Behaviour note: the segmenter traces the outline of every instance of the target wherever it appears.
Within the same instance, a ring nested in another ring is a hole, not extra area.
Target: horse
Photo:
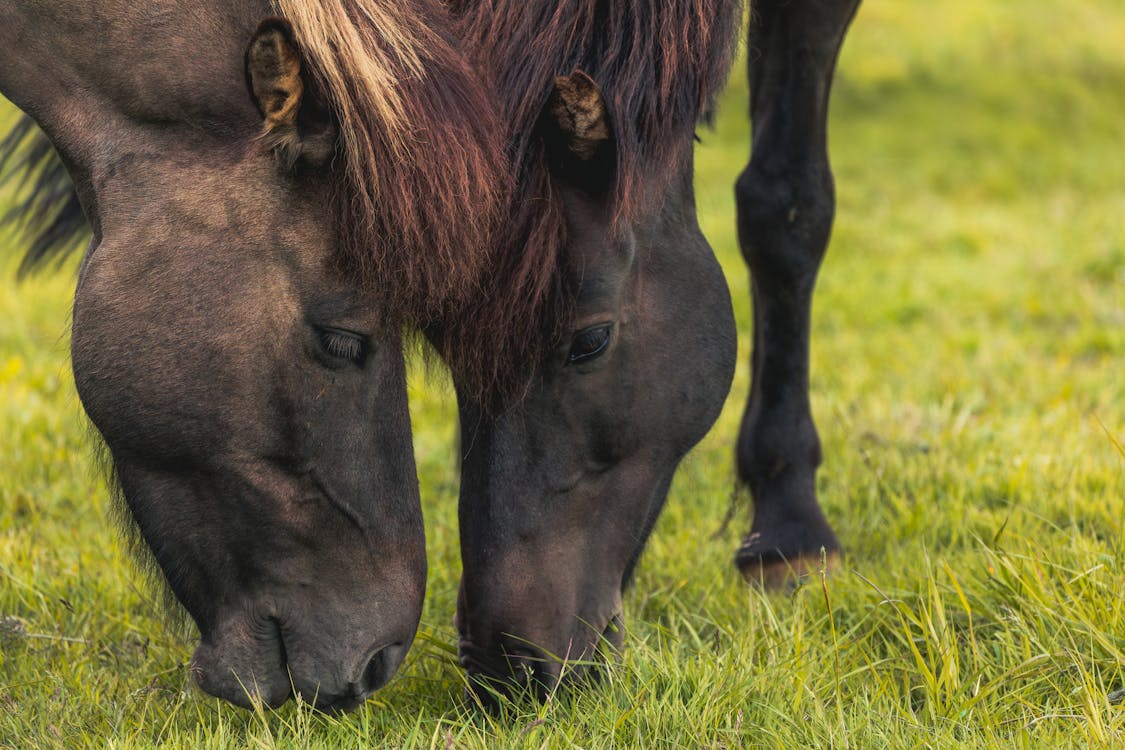
[[[489,265],[489,241],[503,183],[502,144],[485,87],[456,44],[444,10],[430,0],[207,0],[197,3],[54,0],[0,0],[0,91],[43,128],[65,165],[94,234],[80,265],[73,307],[72,364],[81,404],[106,445],[112,471],[135,532],[201,635],[189,669],[202,690],[238,705],[281,705],[295,692],[326,711],[351,709],[388,680],[404,658],[420,619],[426,580],[424,535],[408,415],[402,338],[411,321],[454,310],[474,296]],[[62,174],[25,126],[17,126],[2,150],[33,183],[32,207],[44,210],[30,262],[45,261],[78,221],[78,204],[50,191]],[[455,362],[461,338],[444,353]]]
[[[736,335],[727,283],[696,221],[692,179],[692,156],[696,127],[707,120],[732,63],[743,11],[739,0],[528,3],[524,0],[467,0],[456,7],[466,45],[493,82],[508,131],[514,182],[507,256],[538,270],[518,302],[503,290],[517,285],[501,273],[494,296],[523,306],[542,332],[520,356],[536,365],[529,382],[518,392],[483,400],[457,379],[463,445],[459,510],[463,572],[457,609],[460,659],[484,699],[513,686],[546,696],[565,678],[582,680],[597,653],[621,647],[622,591],[628,586],[681,458],[713,425],[728,392],[736,358]],[[838,559],[840,544],[816,500],[815,473],[822,457],[808,399],[808,361],[811,294],[834,214],[833,182],[827,154],[826,115],[835,59],[859,0],[755,0],[749,22],[752,158],[735,185],[740,243],[751,274],[754,312],[753,383],[737,443],[738,474],[753,496],[754,520],[734,559],[745,578],[774,588]]]

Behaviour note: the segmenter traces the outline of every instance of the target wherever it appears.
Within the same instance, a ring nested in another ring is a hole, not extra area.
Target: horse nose
[[[500,694],[512,698],[524,693],[543,701],[559,684],[564,669],[563,661],[532,645],[521,640],[516,646],[507,638],[504,643],[499,651],[488,651],[463,640],[460,647],[460,662],[470,675],[468,690],[470,695],[488,709],[494,709],[499,705],[496,699]]]
[[[372,654],[354,686],[354,692],[358,695],[367,696],[384,686],[396,672],[406,653],[406,648],[400,643],[395,643],[378,649]]]
[[[543,651],[529,644],[505,647],[505,656],[512,676],[519,685],[530,688],[538,694],[549,692],[559,681],[563,666],[561,660],[549,656]]]

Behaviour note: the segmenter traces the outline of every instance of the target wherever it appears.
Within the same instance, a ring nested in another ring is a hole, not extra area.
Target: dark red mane
[[[463,43],[491,80],[507,132],[514,190],[509,208],[510,218],[498,241],[490,290],[469,319],[455,323],[449,333],[490,356],[465,375],[471,384],[505,381],[514,365],[517,378],[540,359],[567,320],[559,270],[566,242],[565,225],[556,201],[551,200],[551,186],[537,124],[557,77],[580,69],[594,78],[609,105],[617,156],[615,196],[619,220],[634,221],[652,197],[661,195],[668,179],[677,173],[700,119],[709,113],[733,62],[742,11],[742,0],[565,0],[558,2],[519,0],[460,0],[450,3],[460,19]]]

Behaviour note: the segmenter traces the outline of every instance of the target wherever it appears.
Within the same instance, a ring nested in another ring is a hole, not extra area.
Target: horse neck
[[[693,143],[683,143],[678,151],[673,151],[674,158],[662,166],[664,171],[651,175],[652,184],[659,186],[659,190],[646,192],[641,199],[641,203],[633,220],[633,228],[638,238],[638,244],[647,248],[652,261],[672,267],[689,267],[701,258],[711,255],[710,247],[704,239],[698,221],[694,190],[693,159]]]
[[[258,20],[270,14],[265,0],[206,0],[200,3],[144,2],[93,3],[88,0],[0,0],[0,92],[34,118],[72,160],[77,159],[81,137],[136,123],[182,124],[194,128],[252,121],[253,106],[245,92],[242,54]]]
[[[109,3],[80,0],[0,0],[0,92],[36,121],[61,156],[96,237],[102,236],[101,191],[125,161],[146,153],[174,154],[186,141],[211,133],[244,130],[249,135],[255,133],[259,120],[244,84],[243,59],[245,47],[260,18],[270,14],[265,0],[205,0],[197,3],[139,0]],[[54,171],[39,179],[59,181],[48,188],[65,193],[62,174]]]

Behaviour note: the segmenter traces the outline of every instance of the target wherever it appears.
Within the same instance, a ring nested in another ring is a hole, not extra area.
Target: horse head
[[[374,0],[349,3],[290,0],[182,5],[114,4],[112,10],[70,0],[28,4],[5,3],[0,56],[0,89],[40,123],[64,158],[95,233],[80,270],[73,310],[72,361],[81,402],[103,440],[128,518],[201,635],[190,669],[203,690],[237,704],[281,704],[295,691],[324,709],[349,709],[387,681],[403,659],[419,622],[426,580],[424,536],[410,432],[402,341],[403,330],[473,289],[490,193],[501,179],[486,166],[498,153],[481,87],[442,30],[438,8],[408,11]]]
[[[458,609],[462,661],[471,673],[490,682],[515,680],[541,694],[553,689],[563,675],[578,676],[604,646],[611,652],[622,644],[621,597],[663,504],[677,465],[717,418],[731,381],[736,347],[733,315],[723,275],[695,221],[691,176],[691,139],[681,143],[669,180],[634,212],[623,212],[615,194],[620,161],[613,114],[594,81],[581,71],[557,79],[537,126],[551,199],[559,210],[563,242],[558,270],[563,298],[551,340],[526,388],[496,402],[461,397],[463,464],[460,513],[463,573]]]

